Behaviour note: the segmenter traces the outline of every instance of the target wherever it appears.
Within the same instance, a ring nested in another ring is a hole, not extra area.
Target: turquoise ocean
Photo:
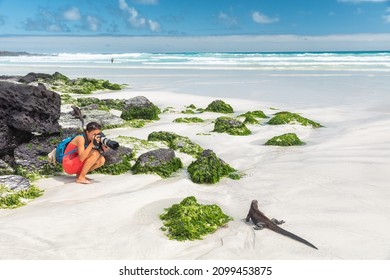
[[[128,84],[132,92],[154,91],[161,92],[167,91],[198,96],[212,96],[218,98],[228,97],[254,100],[264,102],[285,102],[296,106],[363,103],[367,105],[367,100],[379,101],[384,104],[390,104],[390,51],[360,52],[346,51],[342,52],[291,52],[219,53],[53,53],[31,56],[0,57],[0,75],[25,75],[30,72],[53,73],[57,71],[72,78],[81,77],[104,78],[114,82]]]
[[[117,53],[109,54],[87,53],[57,53],[35,56],[0,57],[0,66],[15,65],[53,65],[57,64],[79,66],[91,65],[100,66],[111,64],[111,58],[117,67],[131,68],[132,67],[144,68],[193,69],[231,69],[262,70],[330,70],[373,71],[385,72],[390,71],[390,51],[360,52],[291,52],[269,53]]]

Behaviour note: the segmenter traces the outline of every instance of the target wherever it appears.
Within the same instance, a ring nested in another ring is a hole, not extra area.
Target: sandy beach
[[[322,124],[323,128],[315,129],[296,124],[277,126],[266,125],[266,120],[259,125],[248,125],[253,134],[246,136],[234,136],[212,132],[214,120],[223,114],[203,113],[197,116],[207,121],[201,124],[182,124],[171,122],[184,114],[170,112],[161,114],[160,120],[146,125],[142,128],[118,128],[104,131],[108,137],[129,136],[145,139],[152,131],[171,131],[187,137],[204,148],[211,149],[222,159],[246,175],[240,180],[223,179],[215,185],[198,185],[190,181],[186,168],[194,159],[190,156],[176,152],[183,162],[185,168],[170,178],[163,179],[157,175],[134,175],[130,173],[116,176],[92,175],[93,184],[87,186],[76,184],[73,177],[64,175],[38,180],[35,184],[45,191],[43,196],[18,209],[10,210],[0,209],[0,259],[138,259],[142,260],[165,259],[241,259],[320,260],[343,259],[390,259],[390,206],[388,202],[390,195],[388,171],[390,164],[389,74],[370,72],[311,72],[221,71],[194,71],[167,70],[163,71],[140,69],[88,71],[82,68],[69,68],[59,70],[70,76],[92,76],[130,84],[127,88],[119,92],[102,92],[91,95],[100,98],[127,98],[143,95],[162,109],[171,106],[179,111],[191,103],[204,109],[212,100],[221,99],[233,106],[236,116],[251,110],[263,110],[269,117],[279,111],[294,112]],[[166,208],[188,196],[194,196],[203,204],[218,204],[223,211],[234,219],[227,228],[222,228],[202,240],[181,242],[169,240],[160,229],[162,223],[159,216]],[[318,247],[318,251],[269,230],[253,231],[253,225],[244,221],[253,198],[259,200],[259,207],[267,216],[285,220],[283,228],[306,239]],[[289,132],[295,132],[307,145],[296,147],[281,147],[263,146],[270,137]],[[31,66],[26,68],[16,67],[6,70],[14,75],[36,69]],[[53,72],[50,65],[39,72]]]

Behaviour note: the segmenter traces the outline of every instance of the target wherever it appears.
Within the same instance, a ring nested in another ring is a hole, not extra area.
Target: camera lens
[[[110,148],[115,150],[119,148],[119,143],[115,141],[108,139],[110,138],[104,137],[106,136],[102,133],[98,134],[100,135],[101,143],[106,146]]]

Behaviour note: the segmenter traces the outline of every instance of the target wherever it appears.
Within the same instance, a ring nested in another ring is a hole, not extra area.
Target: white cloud
[[[252,18],[254,22],[262,24],[267,24],[274,23],[279,21],[279,19],[278,17],[272,18],[268,17],[268,16],[257,11],[256,11],[252,13]]]
[[[149,19],[148,22],[149,27],[151,31],[155,32],[160,30],[161,28],[160,24],[159,23]]]
[[[141,16],[137,10],[133,7],[129,7],[129,6],[125,0],[118,0],[119,6],[120,9],[126,13],[127,17],[127,22],[134,28],[143,28],[147,27],[148,28],[152,31],[154,32],[158,31],[162,28],[161,27],[159,23],[150,19],[147,19]]]
[[[388,14],[386,14],[382,16],[383,20],[387,23],[390,23],[390,7],[389,7],[384,11]]]
[[[232,27],[238,25],[238,21],[236,17],[229,15],[223,12],[220,12],[217,18],[218,18],[218,21],[230,27]]]
[[[55,24],[52,24],[48,26],[47,29],[48,31],[53,32],[60,32],[62,31],[61,27]]]
[[[386,23],[390,23],[390,15],[385,15],[382,17]]]
[[[88,28],[92,31],[96,31],[98,30],[100,25],[100,21],[96,18],[92,16],[87,16],[87,18]]]
[[[81,19],[81,17],[79,9],[76,6],[65,11],[63,15],[66,20],[72,21],[76,21]]]
[[[120,9],[124,11],[128,9],[129,8],[128,5],[125,0],[119,0],[119,5]]]
[[[159,4],[159,0],[131,0],[134,2],[139,4],[148,5],[155,5]]]

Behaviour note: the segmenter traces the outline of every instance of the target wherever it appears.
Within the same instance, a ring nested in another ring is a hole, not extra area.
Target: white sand
[[[180,114],[161,114],[161,120],[139,129],[117,129],[106,131],[109,137],[124,135],[145,139],[150,132],[162,130],[172,131],[189,137],[204,148],[213,149],[217,155],[235,168],[247,174],[239,182],[226,178],[213,186],[193,184],[185,170],[170,179],[162,179],[156,175],[136,175],[128,174],[117,176],[93,175],[94,183],[88,186],[75,184],[73,177],[63,176],[40,180],[36,184],[45,190],[44,195],[25,206],[14,210],[0,210],[0,259],[390,259],[390,193],[388,172],[390,165],[390,111],[382,99],[374,100],[362,93],[358,101],[351,104],[344,102],[319,102],[315,107],[300,102],[305,95],[295,91],[298,102],[265,102],[222,98],[235,108],[236,114],[259,109],[270,115],[275,112],[270,107],[297,112],[324,125],[324,128],[314,129],[297,125],[275,126],[249,126],[253,134],[245,137],[231,136],[225,134],[197,135],[197,133],[210,133],[214,125],[209,121],[205,124],[176,124],[171,121]],[[158,217],[163,209],[193,194],[202,203],[217,203],[223,211],[234,218],[227,228],[223,228],[199,241],[185,242],[170,241],[159,228],[162,224]],[[181,108],[192,103],[199,107],[204,107],[216,98],[173,93],[168,91],[150,89],[141,91],[134,88],[120,92],[96,94],[100,98],[127,98],[138,95],[144,95],[161,108],[169,106]],[[244,221],[252,199],[257,199],[261,210],[268,216],[285,220],[284,228],[306,239],[318,247],[318,251],[269,230],[255,231]],[[307,144],[301,147],[284,148],[262,146],[270,137],[293,131]],[[177,153],[187,167],[193,159],[185,154]],[[220,114],[206,113],[198,116],[209,120],[214,119]],[[386,91],[372,89],[376,96],[386,97]],[[318,90],[329,80],[323,78]],[[330,91],[338,88],[334,84]]]

